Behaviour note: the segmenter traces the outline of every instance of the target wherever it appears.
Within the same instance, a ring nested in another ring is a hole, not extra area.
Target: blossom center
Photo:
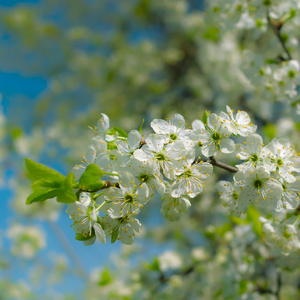
[[[191,170],[189,169],[183,173],[183,176],[186,177],[192,177],[193,175]]]
[[[134,199],[132,195],[131,194],[127,194],[124,196],[124,201],[127,203],[129,203],[133,202],[133,198]]]
[[[295,71],[291,70],[289,70],[288,74],[289,78],[294,78],[296,74]]]
[[[262,187],[263,183],[262,180],[258,179],[257,178],[254,182],[254,187],[258,189]]]
[[[257,162],[258,160],[258,155],[256,154],[251,154],[250,159],[252,160],[250,161]]]
[[[142,174],[139,176],[139,180],[142,182],[143,182],[147,183],[150,179],[150,176],[146,174]]]
[[[287,228],[285,228],[283,234],[283,236],[287,239],[288,239],[293,235],[287,231]]]
[[[170,135],[170,139],[174,141],[177,140],[178,137],[177,136],[175,133],[171,133]]]
[[[166,158],[164,154],[163,153],[159,153],[158,154],[157,153],[155,157],[158,161],[162,161],[167,159]]]
[[[217,132],[213,132],[212,136],[211,136],[214,141],[219,141],[221,138],[222,137],[220,133]]]
[[[281,167],[282,165],[283,167],[283,163],[282,159],[278,159],[277,161],[277,165]]]
[[[233,191],[232,196],[233,199],[236,200],[238,199],[239,195],[236,191]]]

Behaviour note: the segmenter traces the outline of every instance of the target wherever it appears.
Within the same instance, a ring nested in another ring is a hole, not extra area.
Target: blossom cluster
[[[246,212],[250,204],[266,209],[270,212],[297,208],[299,201],[299,177],[295,173],[300,172],[300,156],[286,139],[274,139],[265,147],[261,136],[255,133],[257,126],[252,123],[247,113],[243,111],[234,112],[227,106],[226,111],[219,114],[204,113],[203,121],[195,119],[188,128],[183,116],[176,114],[167,120],[155,119],[150,123],[154,132],[145,138],[140,131],[132,130],[128,135],[120,128],[110,128],[109,119],[104,113],[95,128],[96,134],[80,164],[74,167],[75,179],[79,180],[89,165],[94,164],[103,169],[106,185],[100,192],[79,190],[78,201],[68,205],[67,212],[74,221],[73,228],[79,238],[87,245],[92,244],[97,239],[104,244],[109,235],[113,243],[117,239],[126,244],[131,244],[137,232],[141,231],[141,224],[137,217],[140,212],[156,193],[160,195],[162,200],[161,212],[169,221],[176,221],[191,205],[192,200],[203,191],[206,179],[212,174],[215,156],[219,151],[225,154],[234,153],[244,162],[237,165],[237,170],[233,182],[223,181],[218,182],[217,187],[224,206],[228,207],[232,214],[239,216]]]

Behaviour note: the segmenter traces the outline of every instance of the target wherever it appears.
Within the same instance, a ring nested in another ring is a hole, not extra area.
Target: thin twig
[[[209,160],[207,160],[207,162],[217,167],[227,170],[227,171],[235,173],[239,171],[238,170],[236,167],[233,167],[224,163],[217,161],[214,156],[211,156]]]
[[[267,15],[267,17],[268,23],[271,28],[277,37],[282,47],[287,55],[288,59],[288,60],[292,60],[292,57],[287,47],[286,46],[281,34],[280,31],[282,27],[282,25],[281,23],[275,24],[273,20],[272,21],[270,17],[268,12]]]
[[[277,274],[277,287],[274,295],[275,295],[277,300],[280,300],[280,291],[282,284],[282,280],[280,271],[278,269]]]
[[[237,168],[226,164],[222,162],[216,160],[214,156],[211,156],[208,160],[204,161],[211,164],[214,166],[227,170],[227,171],[235,173],[239,171],[238,170]],[[202,160],[197,159],[194,163],[200,163]]]

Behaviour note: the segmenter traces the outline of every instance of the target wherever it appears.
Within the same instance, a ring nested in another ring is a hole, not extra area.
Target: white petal
[[[220,181],[218,182],[217,182],[216,186],[217,190],[221,193],[228,193],[232,194],[233,192],[233,186],[231,182],[225,181]]]
[[[144,151],[144,149],[138,149],[134,151],[134,158],[135,158],[140,161],[143,162],[145,162],[153,158],[154,156],[150,154],[147,150],[148,150],[146,146]]]
[[[227,138],[220,140],[220,148],[221,152],[226,153],[232,153],[235,149],[235,145],[233,140],[228,138]]]
[[[253,134],[248,137],[246,142],[246,146],[251,154],[258,153],[259,153],[261,149],[263,144],[263,140],[261,136],[258,134]]]
[[[248,114],[246,112],[242,111],[238,112],[237,111],[236,117],[236,121],[238,124],[239,125],[243,125],[245,126],[249,124],[250,123],[250,119]]]
[[[89,193],[84,192],[80,193],[79,201],[84,205],[86,206],[90,206],[89,205],[91,202],[91,194]]]
[[[142,139],[142,137],[140,133],[137,130],[133,130],[129,132],[127,139],[128,144],[130,149],[132,150],[138,148]]]
[[[199,120],[195,120],[192,122],[192,126],[193,130],[200,132],[205,131],[205,127],[203,122]]]
[[[127,245],[132,244],[132,243],[134,239],[134,232],[132,228],[127,224],[122,227],[123,226],[120,226],[119,233],[120,240],[122,243]]]
[[[135,194],[137,198],[137,199],[140,204],[144,204],[148,202],[149,198],[149,190],[146,184],[147,183],[143,183],[139,188],[138,187]]]
[[[130,225],[134,230],[134,231],[139,232],[141,228],[142,225],[138,219],[130,219],[129,223]]]
[[[97,127],[100,133],[105,133],[109,128],[109,119],[107,115],[102,113],[102,117],[98,120]]]
[[[95,223],[93,226],[93,229],[94,227],[96,237],[100,242],[104,244],[106,243],[106,239],[105,234],[103,229],[99,223]]]
[[[187,192],[187,195],[192,198],[195,198],[198,194],[202,192],[203,188],[202,182],[201,181],[194,179],[196,178],[190,178],[192,179],[188,180],[186,188]]]
[[[170,132],[170,125],[165,120],[159,119],[154,119],[150,124],[153,130],[158,134],[169,134]]]
[[[184,179],[182,179],[178,181],[176,180],[173,182],[172,187],[171,196],[175,198],[177,198],[186,193],[186,184]]]
[[[164,145],[165,137],[166,136],[156,134],[152,134],[146,139],[146,143],[150,150],[155,152],[159,152],[162,151]]]
[[[295,181],[297,179],[291,174],[290,173],[290,172],[283,167],[279,167],[279,172],[280,176],[288,182],[290,183]]]
[[[132,173],[125,171],[126,172],[121,172],[120,177],[120,184],[121,186],[126,188],[127,187],[133,187],[133,186],[135,183],[135,178]]]
[[[94,163],[96,156],[96,151],[94,147],[93,146],[89,146],[88,150],[86,154],[85,158],[89,164]]]
[[[175,114],[170,118],[169,123],[174,126],[180,130],[183,130],[185,127],[185,120],[183,116],[179,114]]]

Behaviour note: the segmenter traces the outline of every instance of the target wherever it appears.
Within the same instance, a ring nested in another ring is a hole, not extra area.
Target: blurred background
[[[276,136],[287,136],[299,143],[299,128],[295,131],[294,121],[299,122],[296,112],[280,93],[275,94],[261,85],[261,67],[267,59],[274,59],[282,53],[281,45],[266,23],[249,26],[244,23],[236,27],[243,11],[232,1],[230,8],[221,6],[218,1],[184,0],[97,0],[23,0],[0,0],[0,92],[2,96],[0,120],[1,205],[0,216],[0,299],[38,299],[42,296],[51,299],[80,299],[90,291],[89,299],[103,295],[105,286],[114,282],[123,289],[124,295],[113,299],[127,299],[126,288],[116,278],[122,278],[122,272],[140,266],[139,275],[146,267],[155,269],[155,256],[176,249],[184,255],[206,243],[200,227],[221,224],[228,214],[219,204],[213,187],[218,177],[227,178],[222,171],[207,183],[207,192],[193,203],[193,211],[184,219],[175,223],[166,222],[160,212],[160,200],[150,204],[141,219],[145,229],[134,246],[122,247],[117,243],[87,247],[75,240],[73,230],[64,206],[51,201],[26,207],[25,201],[30,192],[30,183],[24,174],[24,156],[43,163],[67,175],[86,151],[93,133],[88,127],[96,124],[102,112],[108,115],[112,126],[120,127],[127,131],[138,129],[145,118],[145,133],[150,132],[149,125],[154,118],[165,118],[175,113],[181,113],[189,124],[195,119],[201,119],[204,110],[215,112],[225,111],[226,104],[235,110],[246,110],[254,122],[260,126],[260,132],[267,141]],[[292,25],[286,25],[292,34],[286,42],[294,54],[299,56],[299,46],[295,42],[300,34]],[[224,8],[225,17],[217,12]],[[97,283],[88,288],[90,281]],[[118,269],[118,277],[112,274]]]

